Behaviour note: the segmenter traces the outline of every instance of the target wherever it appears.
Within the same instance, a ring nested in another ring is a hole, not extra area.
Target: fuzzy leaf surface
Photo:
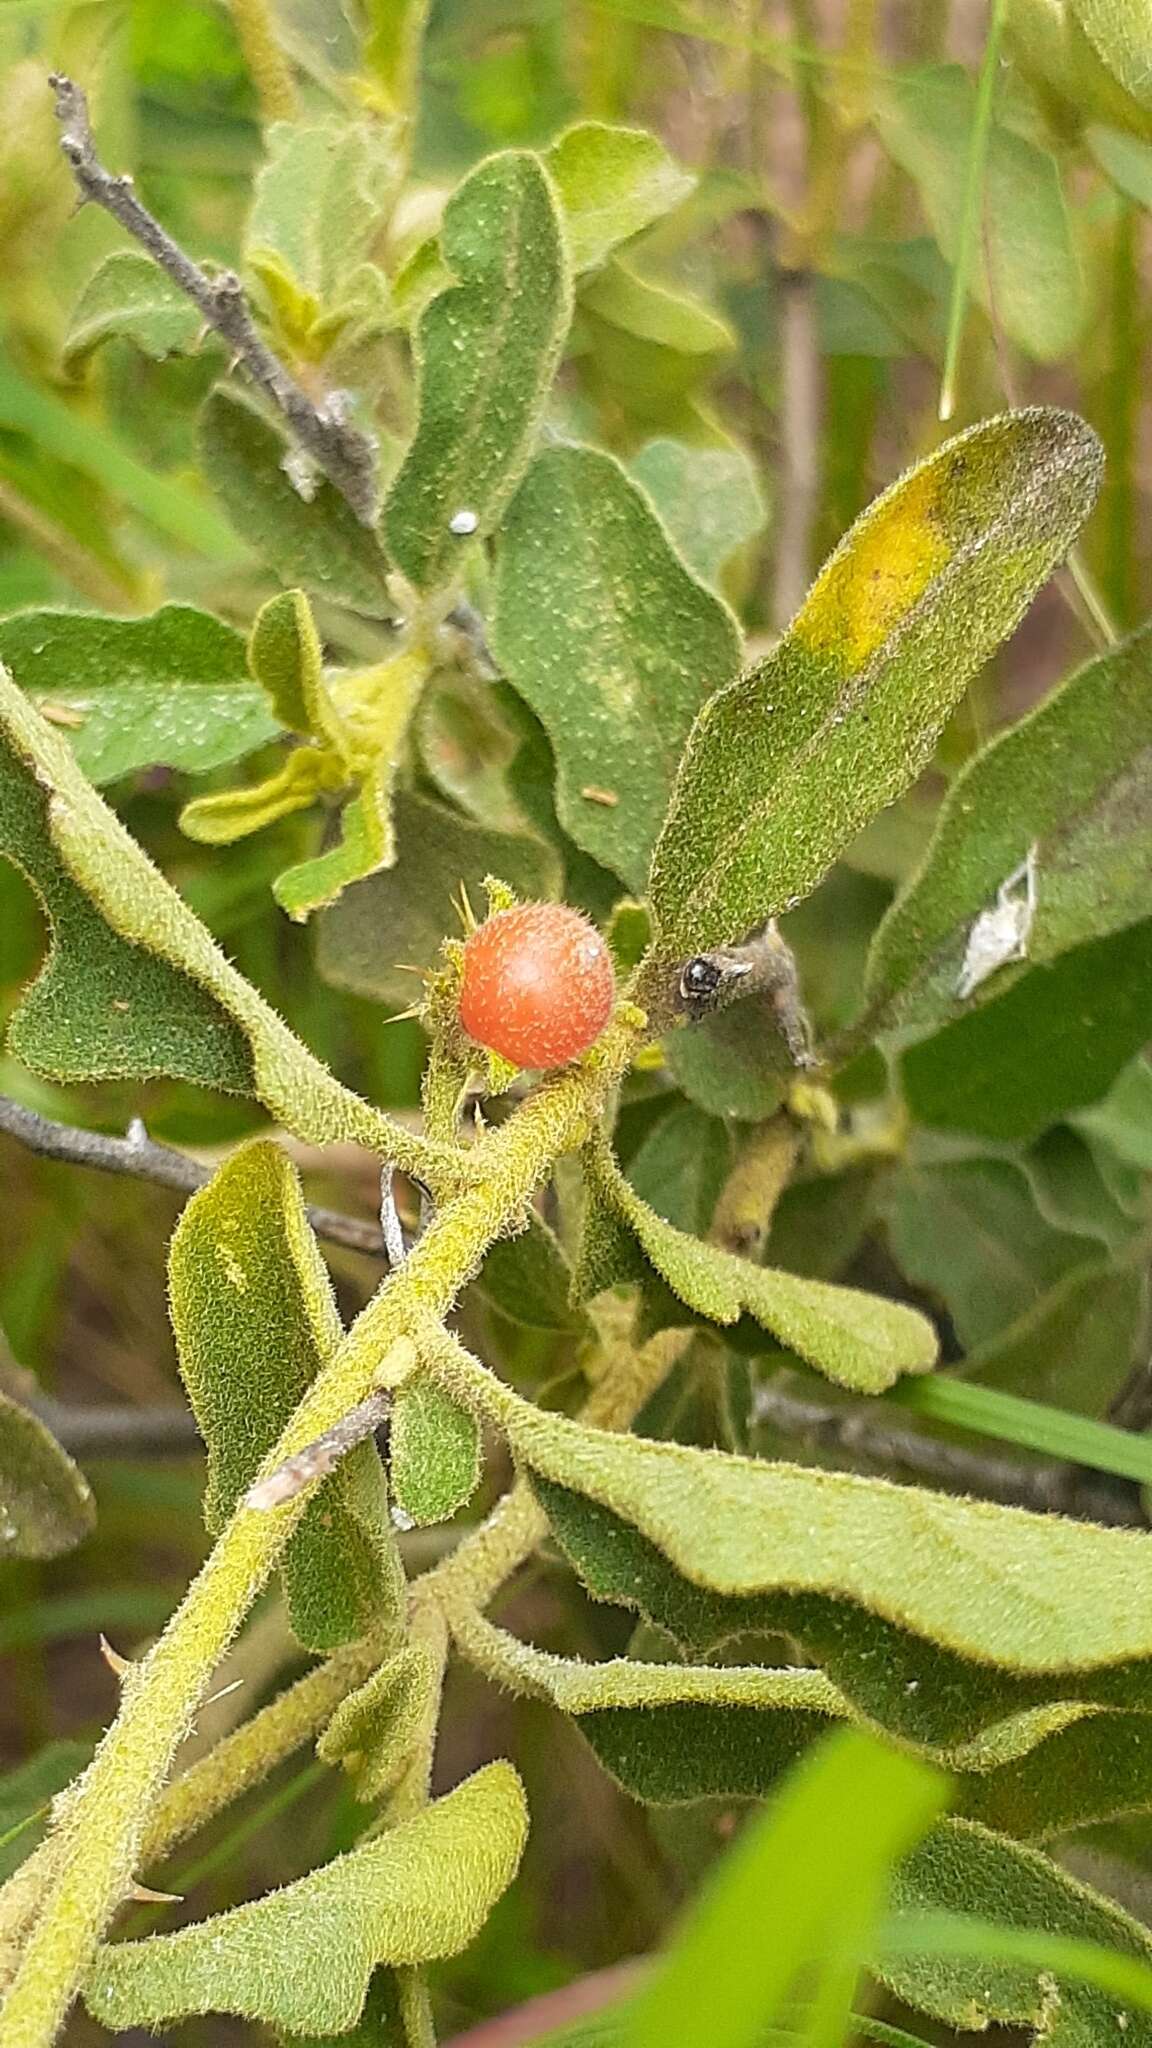
[[[297,1174],[278,1146],[258,1140],[235,1153],[185,1208],[173,1236],[170,1259],[170,1291],[181,1373],[209,1453],[204,1517],[210,1535],[217,1536],[308,1387],[339,1344],[342,1332],[328,1276],[307,1219]],[[317,1491],[287,1543],[281,1567],[293,1628],[306,1647],[320,1651],[366,1633],[400,1596],[383,1471],[372,1441],[357,1446]]]
[[[321,600],[346,605],[375,617],[391,617],[393,609],[386,587],[387,562],[372,532],[360,522],[327,478],[311,478],[307,498],[294,487],[284,465],[294,452],[291,444],[252,402],[223,386],[209,396],[201,417],[201,456],[204,472],[239,535],[248,541],[285,585],[302,587]]]
[[[643,131],[591,121],[569,127],[550,147],[545,159],[562,204],[573,268],[577,275],[600,265],[612,251],[670,211],[696,187],[696,178],[677,164],[656,136]]]
[[[168,605],[146,618],[131,619],[76,612],[34,611],[0,620],[0,659],[43,714],[63,728],[81,769],[94,783],[105,784],[154,764],[197,774],[236,761],[279,735],[282,728],[262,692],[248,675],[242,636],[215,616],[187,605]]]
[[[419,590],[434,589],[450,580],[468,539],[493,531],[530,457],[570,318],[571,292],[568,261],[551,186],[539,160],[526,152],[507,151],[483,162],[454,193],[446,208],[441,233],[443,255],[456,281],[430,302],[418,323],[419,413],[416,435],[390,488],[381,526],[393,561]],[[450,521],[461,511],[473,515],[466,534],[453,533]]]
[[[245,239],[247,261],[254,264],[269,254],[283,263],[299,286],[312,293],[321,305],[332,300],[343,278],[368,256],[373,232],[389,199],[397,164],[392,135],[385,124],[362,122],[283,122],[272,122],[264,136],[266,158],[257,175]]]
[[[1152,1962],[1152,1943],[1146,1930],[1121,1909],[1056,1866],[1040,1851],[1012,1842],[969,1820],[942,1820],[898,1867],[893,1881],[893,1914],[948,1911],[1091,1942],[1147,1964]],[[1054,1982],[1048,1970],[995,1959],[885,1953],[882,1941],[871,1965],[889,1987],[913,2006],[964,2030],[980,2030],[993,2023],[1034,2027],[1057,2048],[1114,2041],[1118,2033],[1143,2045],[1152,2039],[1152,2014],[1131,2006],[1123,2011],[1123,2027],[1116,1996],[1070,1978]]]
[[[995,738],[961,771],[942,806],[926,857],[887,913],[874,939],[868,967],[868,999],[873,1017],[905,1027],[935,1023],[963,1008],[955,992],[973,921],[994,904],[997,889],[1035,847],[1036,906],[1026,946],[1029,962],[1049,965],[1067,951],[1146,919],[1152,910],[1152,630],[1144,628],[1119,647],[1084,666],[1013,728]],[[979,1003],[1009,980],[982,985],[975,998]]]
[[[434,1382],[419,1378],[397,1391],[393,1404],[390,1439],[390,1466],[395,1500],[417,1525],[428,1525],[450,1518],[474,1493],[480,1476],[480,1443],[478,1423],[472,1413]]]
[[[1152,7],[1147,0],[1072,0],[1072,12],[1103,62],[1114,77],[1143,108],[1152,110]]]
[[[700,580],[716,588],[730,558],[765,527],[768,514],[755,469],[746,452],[733,442],[699,443],[660,435],[648,441],[627,464],[630,475],[648,492],[683,561]]]
[[[10,1020],[8,1042],[13,1052],[34,1070],[60,1080],[170,1076],[258,1098],[283,1126],[311,1143],[348,1139],[397,1157],[410,1151],[409,1141],[390,1120],[337,1082],[224,957],[204,927],[84,778],[64,738],[33,709],[27,698],[0,670],[0,851],[26,874],[43,906],[51,929],[50,957]],[[435,1182],[437,1165],[430,1156],[425,1167]]]
[[[809,893],[849,838],[916,778],[972,674],[1022,615],[1030,599],[1066,551],[1093,502],[1100,476],[1100,444],[1081,420],[1056,409],[1036,408],[979,423],[910,471],[862,515],[821,572],[797,618],[770,656],[709,701],[692,730],[652,866],[651,891],[663,960],[731,941]]]
[[[725,606],[683,567],[649,505],[612,456],[573,446],[546,449],[534,461],[510,509],[500,540],[493,641],[505,675],[545,725],[557,759],[557,813],[577,844],[640,891],[689,727],[705,699],[734,675],[740,655],[735,621]]]
[[[363,1803],[374,1804],[383,1798],[402,1774],[417,1739],[437,1675],[427,1649],[411,1640],[383,1663],[365,1683],[341,1702],[317,1743],[317,1755],[328,1764],[340,1763],[354,1778],[355,1797]]]
[[[753,1264],[675,1228],[649,1208],[622,1175],[606,1151],[588,1160],[587,1171],[603,1206],[613,1211],[675,1294],[698,1313],[721,1325],[734,1325],[745,1311],[781,1342],[835,1382],[862,1392],[880,1393],[904,1374],[929,1371],[938,1352],[935,1334],[927,1319],[903,1304]]]
[[[202,328],[202,316],[183,291],[144,253],[122,248],[106,256],[84,286],[72,314],[64,352],[65,367],[71,371],[108,338],[128,339],[147,356],[158,361],[194,348]]]
[[[1108,1682],[1146,1688],[1149,1673],[1135,1669],[1152,1657],[1152,1606],[1143,1596],[1152,1579],[1152,1546],[1142,1532],[1100,1528],[843,1473],[752,1460],[676,1444],[617,1437],[532,1408],[505,1388],[476,1390],[508,1434],[517,1457],[542,1478],[598,1504],[641,1534],[691,1586],[728,1597],[783,1592],[828,1595],[945,1650],[1019,1676],[1131,1668]]]
[[[0,1392],[0,1556],[40,1559],[56,1557],[81,1543],[95,1527],[96,1514],[91,1489],[78,1467],[38,1416]]]
[[[85,1986],[85,2000],[94,2016],[112,2029],[158,2025],[198,2013],[225,2012],[283,2027],[290,2032],[338,2033],[352,2029],[361,2015],[373,1970],[382,1963],[408,1967],[458,1953],[472,1941],[516,1872],[526,1833],[526,1809],[520,1781],[509,1763],[490,1764],[417,1816],[269,1895],[173,1933],[102,1949]]]

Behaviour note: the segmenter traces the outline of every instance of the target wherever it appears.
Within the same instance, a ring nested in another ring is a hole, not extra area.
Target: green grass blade
[[[991,0],[987,39],[980,75],[965,178],[959,245],[953,274],[950,310],[938,411],[941,422],[952,418],[955,408],[957,375],[972,272],[976,262],[981,233],[984,184],[991,119],[1005,11],[1005,0]]]

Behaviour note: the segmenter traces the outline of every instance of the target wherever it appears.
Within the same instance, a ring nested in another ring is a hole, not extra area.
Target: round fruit
[[[542,1069],[564,1065],[589,1048],[601,1034],[614,1006],[615,982],[611,957],[601,936],[583,915],[565,906],[541,903],[516,907],[495,914],[471,934],[464,945],[459,1014],[464,1031],[475,1041],[522,1067]]]

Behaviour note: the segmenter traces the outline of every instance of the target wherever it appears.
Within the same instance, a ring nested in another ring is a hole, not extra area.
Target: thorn
[[[459,885],[458,896],[453,899],[453,905],[457,912],[466,933],[470,934],[476,930],[479,922],[468,895],[465,884],[462,880]]]
[[[201,1712],[241,1688],[245,1682],[244,1677],[240,1677],[221,1688],[206,1699],[202,1704]]]
[[[152,1889],[134,1882],[126,1896],[133,1902],[145,1904],[182,1903],[183,1895]]]
[[[134,1668],[133,1661],[124,1657],[114,1649],[102,1632],[99,1637],[99,1651],[103,1661],[120,1682]]]

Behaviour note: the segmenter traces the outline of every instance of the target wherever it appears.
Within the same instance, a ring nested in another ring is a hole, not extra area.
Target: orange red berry
[[[612,958],[601,935],[583,915],[563,905],[540,903],[515,907],[498,913],[477,928],[464,943],[459,1015],[465,1033],[478,1043],[522,1067],[544,1069],[564,1065],[588,1049],[603,1032],[616,998]]]

